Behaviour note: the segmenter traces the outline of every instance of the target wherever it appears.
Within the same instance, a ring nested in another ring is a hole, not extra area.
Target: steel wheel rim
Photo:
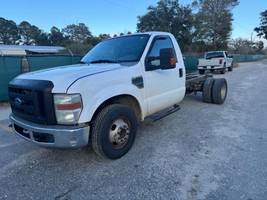
[[[130,134],[130,123],[128,119],[124,118],[119,118],[115,120],[114,120],[110,127],[109,132],[109,141],[113,148],[118,149],[123,148],[126,144],[129,138]]]
[[[223,100],[226,96],[227,91],[226,86],[225,84],[224,84],[221,89],[221,97]]]

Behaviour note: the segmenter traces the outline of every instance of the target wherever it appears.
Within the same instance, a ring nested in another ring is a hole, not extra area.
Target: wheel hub
[[[125,121],[121,119],[116,119],[111,126],[109,133],[109,137],[110,141],[114,147],[120,147],[124,145],[127,141],[129,137],[130,131],[129,126]]]

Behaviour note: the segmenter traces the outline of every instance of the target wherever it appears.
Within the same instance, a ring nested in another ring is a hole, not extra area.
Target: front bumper
[[[13,131],[21,137],[31,142],[45,147],[64,148],[77,148],[82,147],[87,145],[89,141],[89,136],[90,126],[71,126],[49,125],[43,125],[27,121],[15,116],[15,115],[11,114],[10,117],[13,127]]]

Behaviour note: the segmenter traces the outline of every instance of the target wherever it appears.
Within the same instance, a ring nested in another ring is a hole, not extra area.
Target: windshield
[[[106,63],[129,62],[135,62],[139,61],[141,57],[146,45],[149,38],[149,34],[139,34],[137,35],[132,35],[121,37],[114,38],[106,40],[98,44],[82,58],[81,62],[88,63],[101,63],[106,62]]]
[[[224,57],[224,56],[223,52],[210,52],[206,54],[206,59],[217,58]]]

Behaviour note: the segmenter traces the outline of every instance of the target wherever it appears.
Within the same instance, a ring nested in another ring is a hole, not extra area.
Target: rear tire
[[[212,99],[213,103],[218,104],[223,104],[226,98],[228,89],[227,84],[227,82],[225,78],[217,78],[219,79],[215,79],[212,90]]]
[[[129,107],[117,104],[113,104],[106,107],[98,114],[93,122],[91,134],[92,134],[92,144],[93,150],[99,155],[111,159],[117,159],[125,155],[129,151],[133,144],[136,136],[137,128],[137,121],[135,113]]]
[[[228,67],[228,71],[233,71],[233,62],[232,62],[230,67]]]
[[[225,74],[226,72],[226,64],[224,63],[223,67],[220,72],[221,74]]]
[[[200,69],[199,71],[199,75],[200,73],[201,75],[205,73],[205,70]]]
[[[202,94],[203,102],[208,103],[212,103],[212,90],[215,79],[216,78],[207,78],[204,83],[203,86]]]

